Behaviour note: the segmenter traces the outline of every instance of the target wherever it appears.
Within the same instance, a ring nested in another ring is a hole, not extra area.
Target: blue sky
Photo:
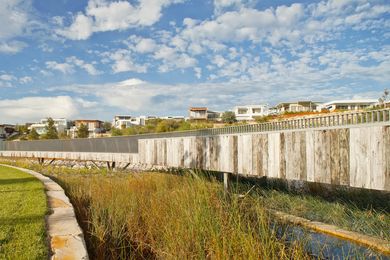
[[[224,111],[238,105],[267,103],[271,105],[284,101],[305,100],[327,101],[337,99],[378,98],[383,90],[390,87],[390,4],[383,0],[276,1],[264,0],[136,0],[128,1],[86,0],[82,1],[60,0],[1,0],[0,9],[0,123],[14,123],[33,122],[47,116],[74,119],[84,118],[109,120],[116,114],[145,115],[186,115],[189,106],[206,106],[214,110]]]

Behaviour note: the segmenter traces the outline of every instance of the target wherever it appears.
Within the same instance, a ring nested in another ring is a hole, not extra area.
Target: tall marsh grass
[[[57,175],[57,178],[65,188],[75,207],[82,224],[87,231],[86,238],[92,259],[143,259],[256,259],[303,259],[308,257],[304,252],[302,244],[285,245],[270,228],[270,218],[261,205],[257,203],[250,197],[242,199],[226,196],[220,184],[215,181],[207,181],[201,178],[152,173],[151,174],[116,176],[106,177],[102,175]]]

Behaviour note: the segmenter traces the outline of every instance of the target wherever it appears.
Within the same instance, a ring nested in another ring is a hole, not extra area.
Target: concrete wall
[[[275,178],[332,184],[371,189],[390,191],[390,125],[376,125],[344,128],[297,130],[239,134],[189,137],[173,137],[138,139],[138,153],[99,153],[77,152],[52,152],[0,151],[0,156],[13,157],[35,157],[65,159],[70,160],[123,162],[148,166],[195,168],[217,171],[229,172],[238,174],[261,177],[265,176]]]

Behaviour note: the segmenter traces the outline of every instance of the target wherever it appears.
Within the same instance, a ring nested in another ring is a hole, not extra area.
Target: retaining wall
[[[305,181],[379,190],[390,191],[390,125],[386,124],[378,125],[365,125],[316,129],[274,131],[257,133],[227,134],[204,136],[163,137],[138,139],[137,147],[138,153],[127,153],[75,152],[25,151],[0,151],[0,156],[8,157],[51,158],[70,160],[97,161],[137,164],[149,166],[196,168],[253,176]]]

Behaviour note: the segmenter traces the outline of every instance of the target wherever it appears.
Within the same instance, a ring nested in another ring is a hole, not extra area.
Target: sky
[[[226,111],[237,105],[260,104],[274,105],[280,102],[299,100],[328,101],[338,99],[379,98],[384,89],[390,87],[390,2],[383,0],[278,1],[274,0],[117,0],[0,0],[0,123],[16,123],[35,122],[44,117],[111,120],[117,114],[135,115],[187,115],[189,106],[206,106],[211,110]]]

